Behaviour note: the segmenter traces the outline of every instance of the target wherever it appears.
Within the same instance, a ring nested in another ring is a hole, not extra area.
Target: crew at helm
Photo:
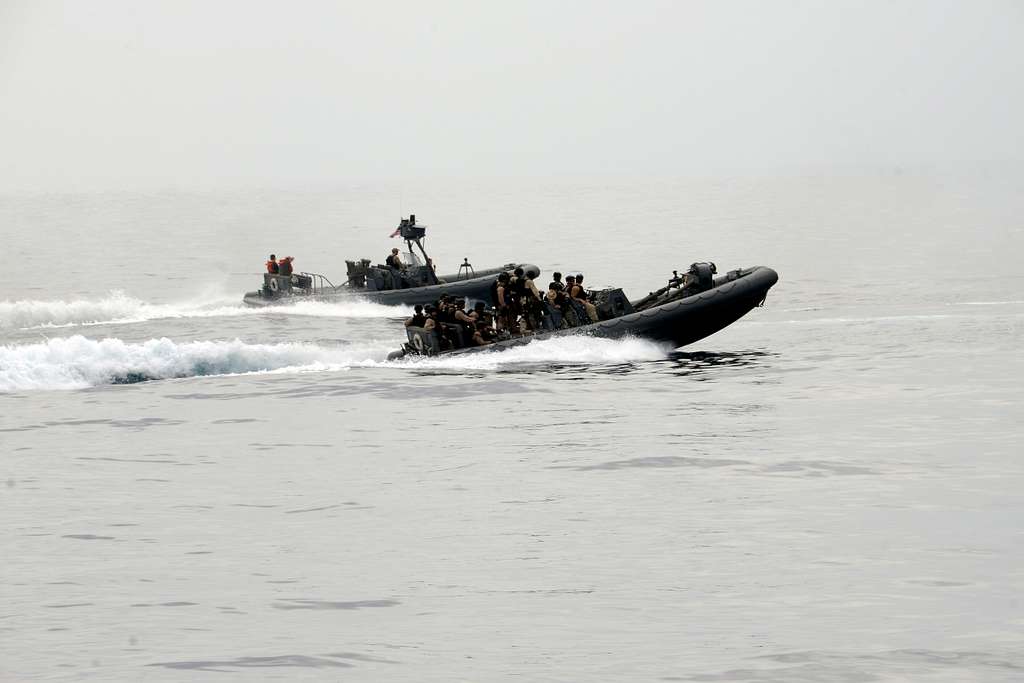
[[[385,261],[386,265],[392,268],[398,269],[402,269],[406,266],[401,259],[399,249],[397,248],[392,248],[390,254]]]

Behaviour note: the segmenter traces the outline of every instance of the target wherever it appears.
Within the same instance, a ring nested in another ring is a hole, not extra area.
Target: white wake
[[[343,370],[356,364],[373,364],[387,356],[387,347],[328,347],[311,344],[248,344],[241,341],[199,341],[179,343],[163,338],[135,344],[116,339],[95,340],[76,335],[35,344],[0,346],[0,391],[80,389],[99,385],[136,382],[150,380],[279,371]]]
[[[605,365],[660,360],[665,359],[671,350],[668,346],[637,338],[609,339],[578,335],[569,335],[534,342],[505,350],[485,350],[474,353],[449,356],[428,357],[408,356],[401,362],[421,368],[432,368],[452,370],[496,370],[518,366],[531,366],[557,364]]]
[[[308,343],[250,344],[240,341],[196,341],[180,343],[164,338],[138,343],[128,343],[116,338],[97,340],[76,335],[37,343],[0,346],[0,392],[81,389],[95,386],[165,379],[252,373],[284,373],[340,371],[352,368],[385,368],[402,371],[440,370],[446,372],[498,370],[520,366],[531,369],[550,364],[600,365],[659,360],[665,358],[669,350],[664,346],[640,339],[613,340],[576,336],[540,341],[505,351],[488,350],[466,355],[432,358],[410,358],[387,362],[386,355],[397,347],[397,342],[369,342],[359,345],[328,346]]]
[[[262,308],[251,308],[222,297],[211,300],[196,300],[173,304],[152,304],[118,292],[113,292],[107,297],[96,300],[25,300],[0,302],[0,329],[28,329],[134,323],[164,319],[291,315],[321,317],[388,318],[411,315],[411,307],[389,306],[358,300],[335,303],[306,301],[295,304]]]

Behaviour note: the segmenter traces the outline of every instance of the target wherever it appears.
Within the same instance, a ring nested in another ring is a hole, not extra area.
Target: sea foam
[[[386,356],[386,349],[375,352],[364,347],[357,349],[344,346],[333,347],[297,343],[275,344],[248,344],[241,341],[198,341],[179,343],[163,338],[135,344],[116,339],[92,340],[81,335],[38,343],[0,347],[0,391],[77,389],[106,384],[130,383],[149,380],[289,370],[334,370],[345,369],[355,363],[372,363]]]
[[[102,385],[131,383],[153,380],[253,373],[325,372],[359,368],[452,372],[505,370],[520,367],[531,372],[544,365],[581,365],[620,364],[664,359],[669,350],[664,346],[640,339],[609,340],[582,336],[571,336],[539,341],[504,351],[486,350],[477,353],[433,358],[411,357],[396,361],[386,361],[387,354],[397,346],[397,342],[369,342],[359,345],[327,345],[307,343],[251,344],[238,340],[176,342],[166,338],[152,339],[142,343],[130,343],[114,338],[98,340],[77,335],[38,343],[0,346],[0,392],[79,389]]]
[[[0,302],[0,329],[29,329],[135,323],[161,319],[291,315],[318,317],[390,318],[411,315],[411,308],[402,306],[386,306],[366,301],[354,300],[334,303],[311,301],[265,308],[246,307],[232,297],[190,301],[174,304],[155,304],[146,302],[119,292],[113,292],[105,298],[93,300],[25,300]]]

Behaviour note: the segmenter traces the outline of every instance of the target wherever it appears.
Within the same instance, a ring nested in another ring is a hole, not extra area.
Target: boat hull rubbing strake
[[[437,334],[413,327],[407,328],[408,343],[401,349],[388,357],[394,359],[408,354],[423,355],[446,355],[505,349],[527,344],[535,340],[582,334],[612,339],[633,336],[670,344],[676,349],[707,337],[727,327],[764,303],[769,290],[778,280],[778,274],[771,268],[759,266],[753,268],[736,270],[691,289],[689,284],[682,286],[682,279],[643,299],[618,306],[616,311],[610,306],[600,307],[602,320],[572,328],[538,332],[501,340],[485,345],[442,350]],[[603,290],[596,295],[600,301],[614,301],[622,290]]]
[[[337,285],[322,274],[305,272],[295,274],[265,273],[261,289],[244,294],[243,303],[257,307],[286,304],[309,300],[335,302],[355,297],[387,305],[409,305],[430,303],[444,296],[489,301],[491,285],[500,273],[520,267],[538,277],[541,271],[532,264],[511,262],[496,268],[477,270],[465,258],[456,273],[438,276],[434,262],[424,249],[426,226],[416,223],[415,214],[402,220],[392,236],[401,236],[407,246],[404,254],[397,249],[399,262],[392,263],[392,256],[386,264],[371,265],[371,260],[346,261],[347,270],[345,280]]]

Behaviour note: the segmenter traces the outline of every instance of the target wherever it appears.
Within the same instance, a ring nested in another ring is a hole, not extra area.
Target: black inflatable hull
[[[478,271],[475,278],[458,280],[454,275],[441,280],[448,280],[442,284],[394,290],[373,291],[342,286],[333,291],[314,294],[297,294],[285,293],[268,296],[262,291],[247,292],[242,301],[247,305],[255,307],[286,305],[302,301],[314,301],[334,303],[346,301],[368,301],[385,305],[411,305],[435,303],[444,293],[452,297],[489,301],[491,286],[499,273],[507,271],[503,268]],[[534,268],[539,274],[539,269],[529,264],[520,264],[525,268]]]
[[[634,336],[670,344],[675,348],[685,346],[720,331],[763,303],[769,290],[778,280],[778,274],[771,268],[760,266],[744,270],[742,276],[734,280],[721,283],[702,293],[616,318],[574,328],[542,333],[500,341],[490,345],[470,347],[443,352],[444,356],[511,348],[524,345],[536,340],[579,334],[608,338]],[[394,352],[391,357],[401,357],[405,352]]]

